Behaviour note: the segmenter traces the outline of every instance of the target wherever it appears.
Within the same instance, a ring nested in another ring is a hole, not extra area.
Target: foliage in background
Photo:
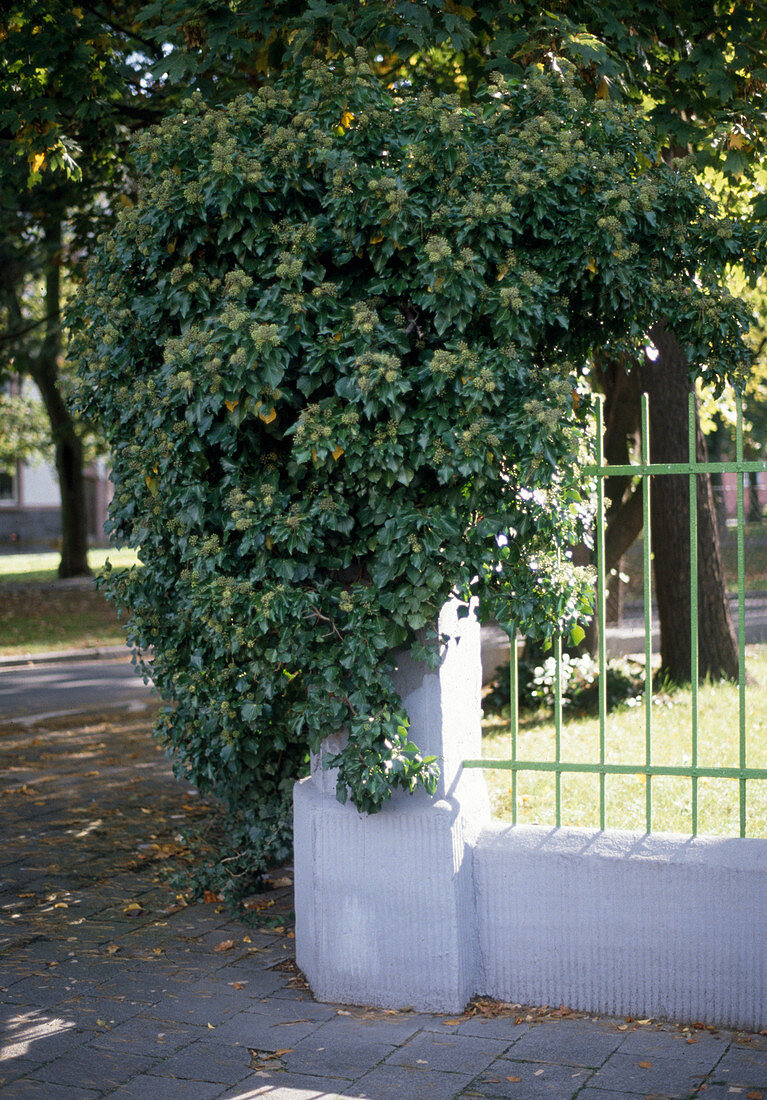
[[[222,108],[209,109],[199,96],[136,145],[140,196],[101,243],[88,286],[71,316],[81,377],[80,408],[101,422],[114,454],[113,534],[139,548],[145,569],[116,577],[112,592],[132,610],[130,635],[141,653],[153,647],[152,677],[167,703],[158,727],[183,773],[227,806],[228,870],[257,872],[289,849],[288,807],[292,784],[323,737],[348,730],[349,744],[338,754],[339,796],[370,812],[380,808],[394,787],[434,786],[435,768],[408,740],[407,719],[391,679],[397,647],[433,661],[437,642],[427,630],[447,596],[479,597],[481,613],[543,637],[573,625],[586,608],[586,580],[567,561],[567,546],[587,533],[589,487],[581,474],[587,423],[577,368],[596,346],[634,352],[645,346],[649,324],[662,313],[674,324],[698,373],[715,382],[745,360],[746,312],[718,285],[722,263],[744,249],[735,226],[721,224],[690,176],[660,165],[651,139],[631,112],[602,100],[593,108],[561,66],[508,84],[501,76],[468,107],[458,97],[391,91],[375,76],[364,51],[331,68],[318,61]]]
[[[49,426],[40,403],[22,395],[11,393],[0,393],[0,471],[14,474],[17,461],[48,455],[50,448]]]

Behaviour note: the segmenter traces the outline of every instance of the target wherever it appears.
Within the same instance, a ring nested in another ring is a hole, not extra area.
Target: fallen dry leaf
[[[695,1037],[691,1037],[686,1040],[686,1044],[696,1044],[698,1040]]]
[[[286,1054],[293,1052],[293,1048],[284,1048],[278,1050],[274,1052],[274,1057],[281,1057]]]
[[[521,1081],[521,1078],[516,1076],[511,1075],[506,1077],[506,1080],[516,1083]]]
[[[245,984],[245,983],[240,982],[236,981],[232,981],[234,982],[230,983],[234,989],[239,990],[243,989]]]
[[[448,1020],[444,1020],[443,1023],[446,1026],[459,1026],[462,1021],[458,1019],[450,1019]]]
[[[132,913],[139,913],[143,912],[143,907],[139,903],[135,902],[131,902],[125,908],[124,906],[123,912],[127,914]]]
[[[763,1095],[762,1091],[758,1090],[751,1090],[747,1095],[747,1100],[762,1100]]]
[[[637,1064],[640,1068],[647,1069],[652,1068],[652,1063],[647,1061],[641,1061]]]
[[[229,950],[233,948],[234,944],[233,940],[230,939],[219,942],[214,948],[214,952],[221,952]]]
[[[114,955],[120,951],[120,945],[113,943],[107,945],[105,950],[108,955]]]

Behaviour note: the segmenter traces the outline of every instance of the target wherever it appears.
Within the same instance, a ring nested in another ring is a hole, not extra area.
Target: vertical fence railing
[[[650,454],[650,413],[647,394],[642,394],[640,462],[627,465],[605,465],[603,446],[604,424],[603,399],[597,398],[595,462],[583,471],[597,479],[595,549],[597,576],[595,615],[598,631],[597,661],[599,674],[598,711],[599,736],[598,760],[573,762],[562,757],[563,701],[563,642],[561,633],[554,639],[554,760],[526,760],[519,757],[519,685],[516,629],[511,629],[510,692],[511,757],[507,760],[487,759],[464,761],[464,767],[509,770],[511,774],[511,815],[514,825],[518,820],[518,778],[521,773],[554,773],[554,825],[568,825],[562,814],[562,777],[566,774],[597,774],[599,786],[599,827],[607,828],[607,776],[642,776],[645,787],[645,831],[653,831],[653,778],[663,776],[689,778],[691,785],[691,834],[697,835],[699,822],[698,787],[700,779],[737,779],[739,791],[739,836],[747,836],[748,781],[767,779],[767,768],[749,767],[746,718],[745,615],[745,527],[743,477],[748,472],[767,472],[767,461],[744,460],[742,404],[736,397],[736,453],[734,462],[699,462],[697,456],[697,419],[694,393],[690,395],[688,413],[688,461],[684,463],[653,463]],[[736,473],[738,636],[738,767],[701,765],[699,758],[699,644],[698,477],[713,473]],[[652,579],[651,478],[668,475],[687,475],[689,487],[691,686],[690,763],[668,764],[656,763],[653,756],[653,650]],[[616,763],[608,761],[608,735],[605,501],[604,481],[611,476],[636,477],[641,480],[643,500],[644,746],[644,759],[633,763]]]

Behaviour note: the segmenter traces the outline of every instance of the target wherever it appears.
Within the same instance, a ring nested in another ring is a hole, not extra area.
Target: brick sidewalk
[[[289,1100],[331,1097],[449,1100],[454,1097],[568,1100],[634,1100],[668,1097],[767,1099],[767,1036],[590,1017],[580,1014],[475,1002],[463,1017],[446,1017],[322,1005],[313,1001],[292,961],[289,888],[281,887],[262,897],[273,926],[255,931],[231,919],[215,904],[185,906],[158,873],[163,864],[182,857],[176,834],[198,811],[194,794],[173,780],[169,766],[148,737],[149,717],[132,716],[119,728],[104,720],[0,729],[0,836],[1,911],[0,1011],[4,1043],[0,1049],[0,1094],[4,1100],[89,1100],[107,1096],[129,1100],[247,1100],[252,1097]]]

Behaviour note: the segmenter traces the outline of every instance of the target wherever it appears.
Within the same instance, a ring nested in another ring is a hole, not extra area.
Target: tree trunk
[[[654,575],[661,639],[661,669],[674,682],[683,683],[691,680],[689,501],[688,477],[681,475],[663,475],[653,479],[651,499],[652,540],[654,548]],[[709,475],[697,476],[698,537],[698,571],[699,675],[736,680],[738,673],[738,649],[724,579],[715,509]],[[650,396],[650,453],[652,462],[688,462],[688,398],[690,387],[686,358],[673,333],[659,323],[652,330],[652,340],[659,353],[655,362],[646,359],[641,370],[642,387]],[[696,436],[697,461],[706,461],[706,443],[698,424]]]
[[[748,507],[746,519],[748,523],[759,524],[762,522],[762,513],[759,498],[758,473],[754,471],[749,471],[747,476],[748,478]]]
[[[30,373],[40,392],[50,422],[61,498],[62,542],[58,574],[60,578],[91,575],[87,559],[87,514],[85,494],[83,448],[74,422],[59,390],[58,362],[61,351],[60,320],[60,302],[61,224],[57,221],[48,226],[46,233],[48,264],[46,279],[46,332],[40,352],[31,362]]]

